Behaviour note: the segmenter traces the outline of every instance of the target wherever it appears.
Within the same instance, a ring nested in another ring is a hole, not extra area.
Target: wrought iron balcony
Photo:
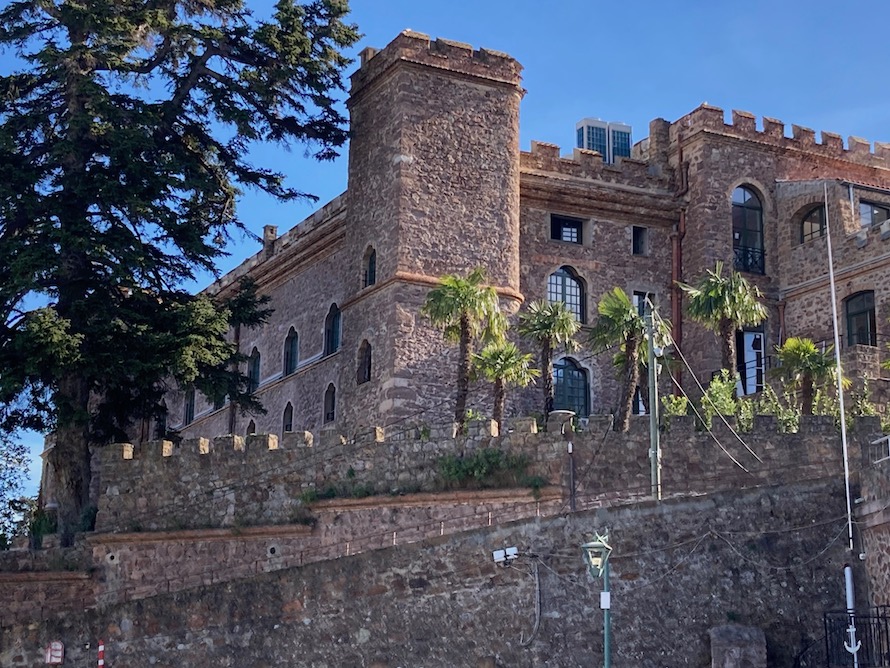
[[[738,271],[759,274],[765,274],[764,252],[762,248],[739,246],[734,247],[734,269]]]

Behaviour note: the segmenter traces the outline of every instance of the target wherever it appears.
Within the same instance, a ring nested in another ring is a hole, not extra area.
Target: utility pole
[[[647,353],[650,441],[651,494],[654,499],[661,500],[662,496],[661,477],[661,467],[660,436],[658,426],[658,416],[657,375],[654,334],[654,318],[651,303],[647,297],[645,304],[645,318],[647,334]]]

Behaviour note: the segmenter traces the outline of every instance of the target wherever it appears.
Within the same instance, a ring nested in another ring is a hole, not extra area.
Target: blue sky
[[[822,0],[750,0],[742,4],[715,0],[600,2],[593,0],[554,0],[549,3],[527,0],[352,0],[352,18],[364,35],[351,56],[366,46],[383,47],[405,28],[510,53],[524,66],[524,86],[528,92],[521,106],[521,147],[527,151],[532,140],[553,142],[570,151],[577,119],[590,116],[632,124],[636,141],[646,136],[649,121],[660,116],[673,121],[705,101],[728,110],[735,108],[780,119],[789,127],[792,123],[875,141],[890,141],[890,88],[887,84],[884,29],[890,22],[890,4],[883,0],[849,0],[844,4]],[[255,159],[286,173],[294,187],[318,195],[322,204],[346,188],[346,156],[325,165],[306,160],[298,147],[290,153],[274,147],[257,147]],[[253,232],[260,233],[264,224],[277,224],[281,234],[318,207],[307,202],[279,204],[266,197],[247,192],[240,201],[240,214]],[[244,238],[230,248],[232,256],[220,266],[224,272],[258,250],[258,243]],[[36,456],[29,492],[36,490],[41,437],[29,434],[27,440]],[[246,0],[259,13],[269,12],[272,0]],[[7,71],[10,60],[0,57],[0,71]]]

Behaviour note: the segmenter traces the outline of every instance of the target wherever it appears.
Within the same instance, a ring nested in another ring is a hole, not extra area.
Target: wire
[[[704,426],[707,432],[722,451],[740,468],[750,475],[750,471],[737,460],[723,445],[712,431],[709,424],[703,418],[695,406],[694,402],[690,400],[685,390],[676,379],[670,370],[667,371],[673,383],[688,400],[688,404]],[[762,461],[758,456],[758,461]]]
[[[530,646],[537,636],[540,628],[541,617],[542,599],[539,571],[539,561],[533,561],[534,569],[535,591],[535,620],[531,635],[527,640],[523,640],[523,633],[520,634],[520,646],[525,647]]]
[[[718,532],[712,530],[711,534],[726,543],[735,554],[745,561],[761,569],[767,569],[784,571],[788,571],[805,566],[817,560],[823,556],[847,529],[846,516],[844,522],[840,529],[829,541],[822,550],[810,558],[797,564],[787,565],[778,565],[762,563],[752,559],[745,555],[724,536]]]
[[[748,451],[753,456],[762,463],[762,459],[739,435],[736,431],[729,423],[708,395],[701,384],[682,352],[679,346],[670,334],[668,334],[668,339],[681,359],[701,392],[703,397],[710,403],[712,407],[733,435]],[[659,319],[663,324],[665,321],[659,317]]]

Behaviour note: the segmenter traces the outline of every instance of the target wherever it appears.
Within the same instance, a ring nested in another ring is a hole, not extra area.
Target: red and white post
[[[98,662],[97,664],[98,668],[104,668],[105,664],[104,652],[105,650],[104,642],[100,639],[98,643]]]

